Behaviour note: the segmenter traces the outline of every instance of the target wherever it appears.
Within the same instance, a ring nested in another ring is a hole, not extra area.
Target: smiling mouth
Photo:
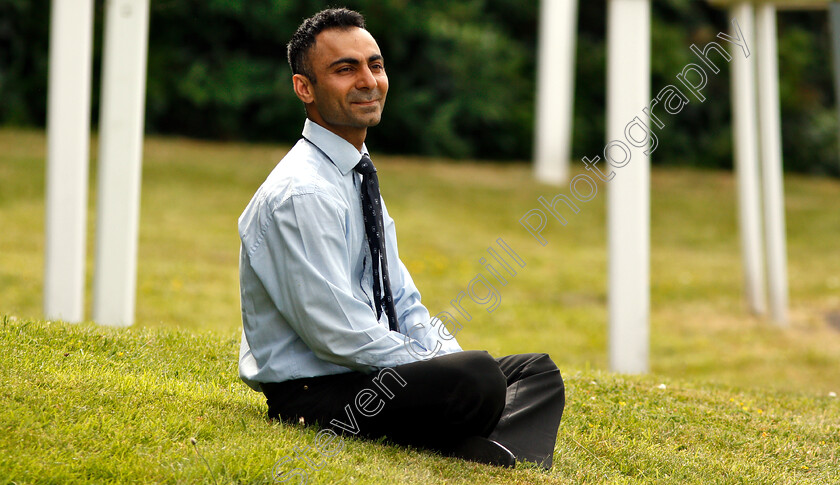
[[[379,101],[377,100],[369,100],[371,101],[366,101],[352,102],[352,104],[354,104],[362,106],[370,106],[374,105]]]

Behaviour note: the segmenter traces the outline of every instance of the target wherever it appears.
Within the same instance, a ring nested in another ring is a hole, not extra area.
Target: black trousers
[[[559,370],[547,354],[525,354],[494,358],[484,351],[464,351],[382,370],[369,374],[355,372],[275,383],[263,383],[261,387],[267,399],[269,417],[295,423],[317,424],[338,433],[373,438],[386,437],[393,442],[447,452],[465,438],[473,436],[488,437],[504,445],[521,461],[534,462],[546,468],[551,468],[556,437],[565,404],[565,389]]]

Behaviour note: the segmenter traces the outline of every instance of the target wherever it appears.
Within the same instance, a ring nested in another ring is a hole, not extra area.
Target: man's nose
[[[378,86],[378,82],[371,69],[367,66],[365,66],[360,69],[359,74],[356,85],[357,89],[374,89]]]

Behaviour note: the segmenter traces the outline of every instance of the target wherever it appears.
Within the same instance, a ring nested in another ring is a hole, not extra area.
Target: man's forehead
[[[378,45],[373,37],[367,30],[356,27],[345,28],[336,28],[324,30],[316,36],[313,51],[314,57],[328,64],[339,58],[352,58],[363,60],[375,55],[381,55]]]

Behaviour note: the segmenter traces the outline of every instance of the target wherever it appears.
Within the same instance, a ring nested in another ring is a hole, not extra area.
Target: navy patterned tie
[[[385,237],[380,199],[379,183],[375,167],[366,153],[354,169],[363,176],[361,195],[366,234],[372,258],[374,294],[374,302],[377,313],[377,319],[381,316],[383,305],[389,322],[390,330],[399,332],[398,322],[390,285],[385,243]],[[382,294],[384,290],[385,301],[382,301]]]

